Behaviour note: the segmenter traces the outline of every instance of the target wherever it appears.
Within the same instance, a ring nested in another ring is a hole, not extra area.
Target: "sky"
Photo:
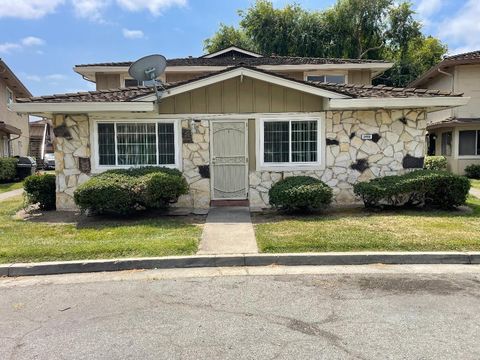
[[[130,61],[152,53],[160,53],[169,58],[201,55],[203,51],[203,40],[213,34],[221,22],[230,25],[238,24],[237,10],[247,8],[254,0],[0,0],[0,56],[35,95],[94,90],[94,85],[82,79],[80,75],[73,72],[72,67],[77,64],[114,61]],[[423,33],[438,37],[448,45],[450,54],[471,51],[480,49],[480,0],[412,0],[418,19],[424,24]],[[331,6],[336,0],[296,0],[299,4],[308,9],[319,10]],[[274,0],[275,6],[281,7],[294,1],[284,0]]]

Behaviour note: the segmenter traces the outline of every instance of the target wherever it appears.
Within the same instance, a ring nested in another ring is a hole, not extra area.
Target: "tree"
[[[212,37],[205,40],[204,43],[204,48],[208,53],[212,53],[233,45],[243,48],[247,50],[255,51],[255,47],[253,43],[249,37],[245,33],[242,29],[237,29],[232,26],[228,26],[222,23],[221,23],[218,31]]]

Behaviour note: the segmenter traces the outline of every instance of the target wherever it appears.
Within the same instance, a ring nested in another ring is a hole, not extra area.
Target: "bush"
[[[441,171],[446,171],[447,169],[447,161],[446,157],[442,156],[426,156],[425,159],[424,164],[424,168],[428,170]]]
[[[422,170],[419,170],[399,176],[387,176],[382,178],[378,178],[367,182],[358,183],[354,185],[354,191],[356,195],[361,197],[366,207],[376,207],[385,205],[396,206],[429,206],[444,209],[449,209],[464,204],[467,198],[470,187],[470,183],[467,178],[442,171]]]
[[[24,189],[27,195],[27,199],[30,204],[39,204],[41,210],[51,210],[55,209],[56,194],[55,175],[51,174],[44,174],[42,175],[32,175],[27,177],[24,181]]]
[[[467,166],[465,169],[466,176],[469,178],[476,179],[480,179],[480,165],[475,165],[474,164]]]
[[[126,215],[140,209],[164,208],[177,201],[179,196],[188,192],[188,186],[180,171],[173,169],[153,167],[111,170],[95,176],[77,188],[74,194],[75,201],[82,211],[88,211],[95,214]]]
[[[291,211],[319,210],[325,207],[331,203],[333,194],[332,189],[320,180],[306,176],[294,176],[281,180],[272,186],[269,192],[270,204],[275,207]]]
[[[13,158],[0,158],[0,182],[13,182],[16,177],[17,173],[16,168],[18,160],[19,159]]]

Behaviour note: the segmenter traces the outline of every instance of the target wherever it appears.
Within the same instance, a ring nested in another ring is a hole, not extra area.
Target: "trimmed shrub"
[[[55,175],[51,174],[36,175],[37,174],[26,177],[24,181],[24,188],[27,197],[28,203],[33,204],[39,204],[40,209],[45,210],[51,210],[55,209],[56,195]]]
[[[289,211],[303,211],[318,210],[326,207],[331,203],[333,194],[332,189],[320,180],[307,176],[293,176],[279,181],[272,186],[269,192],[270,205]]]
[[[418,170],[399,176],[389,176],[355,184],[354,189],[355,194],[361,197],[366,207],[381,207],[385,205],[394,206],[429,206],[444,209],[449,209],[464,204],[467,198],[470,187],[470,183],[467,178],[442,171],[422,170]]]
[[[468,178],[476,179],[480,179],[480,165],[473,164],[468,166],[465,169],[465,173]]]
[[[14,158],[10,158],[6,157],[8,158],[0,158],[0,182],[11,182],[15,180],[17,173],[16,168],[18,160],[18,159]]]
[[[95,176],[77,188],[74,194],[75,201],[82,211],[88,211],[94,214],[126,215],[138,210],[145,209],[164,208],[177,201],[179,196],[188,193],[188,186],[180,171],[173,169],[153,167],[141,167],[143,168],[121,169],[111,170]]]
[[[446,171],[447,169],[447,160],[445,156],[426,156],[424,162],[424,168],[428,170],[441,171]]]

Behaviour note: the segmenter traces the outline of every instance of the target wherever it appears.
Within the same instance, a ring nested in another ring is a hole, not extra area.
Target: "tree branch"
[[[383,47],[383,44],[375,47],[373,47],[368,49],[361,53],[359,57],[358,58],[358,59],[362,59],[365,54],[366,54],[370,51],[378,50],[379,49]]]

